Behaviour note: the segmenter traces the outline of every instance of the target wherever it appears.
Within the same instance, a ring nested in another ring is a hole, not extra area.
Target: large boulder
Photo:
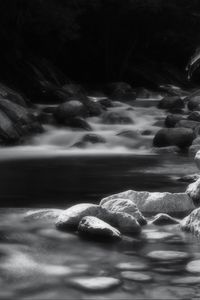
[[[57,107],[56,111],[55,111],[54,115],[58,123],[65,124],[70,120],[75,118],[78,117],[84,117],[88,116],[88,113],[86,108],[83,104],[83,103],[77,100],[73,100],[68,102],[63,103]]]
[[[138,222],[141,225],[145,225],[147,222],[143,215],[141,213],[138,209],[136,205],[130,200],[128,199],[124,199],[118,198],[116,199],[112,199],[102,204],[102,207],[108,210],[108,211],[120,213],[125,213],[129,214],[135,218]]]
[[[157,192],[140,192],[132,190],[129,190],[118,194],[112,195],[101,200],[100,206],[113,199],[127,199],[131,200],[135,204],[136,204],[140,212],[146,214],[150,214],[165,213],[171,215],[185,215],[189,212],[193,210],[195,207],[192,200],[190,198],[186,193],[171,193],[165,192],[161,193]]]
[[[72,147],[80,148],[84,148],[91,144],[101,144],[106,142],[106,141],[102,136],[95,134],[86,134],[81,140],[72,145]]]
[[[180,148],[185,148],[190,146],[191,145],[194,138],[194,134],[192,129],[188,128],[170,128],[168,129],[163,129],[159,130],[155,136],[153,141],[153,145],[156,147],[176,146],[177,146]]]
[[[184,108],[185,104],[183,100],[178,96],[173,96],[169,97],[166,97],[161,100],[158,105],[158,108],[163,109],[172,110],[176,110],[176,109],[178,110]]]
[[[197,208],[191,212],[191,214],[184,218],[182,222],[181,221],[181,226],[182,230],[190,232],[198,236],[200,235],[200,208]]]
[[[200,203],[200,179],[198,179],[198,180],[194,182],[189,185],[186,191],[187,194],[192,200],[195,204],[195,205],[199,205]]]
[[[86,203],[82,203],[84,204],[78,204],[67,209],[62,212],[58,218],[56,222],[56,227],[61,230],[76,230],[78,227],[79,223],[81,220],[83,218],[87,216],[96,216],[99,212],[99,206],[97,205]]]
[[[80,222],[78,227],[78,231],[79,233],[87,238],[98,239],[98,240],[101,239],[105,241],[107,240],[108,241],[119,240],[121,239],[121,235],[119,231],[115,228],[111,226],[107,223],[101,220],[96,217],[90,216],[86,216],[88,217],[84,217]]]
[[[134,123],[132,119],[127,114],[123,112],[117,112],[112,111],[104,113],[103,117],[102,115],[102,120],[104,124],[132,124]]]

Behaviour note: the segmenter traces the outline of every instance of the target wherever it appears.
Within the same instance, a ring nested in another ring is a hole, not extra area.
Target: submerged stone
[[[149,275],[138,272],[130,271],[123,271],[125,272],[121,272],[121,275],[123,279],[134,281],[141,282],[150,282],[152,279],[153,278]]]
[[[121,239],[121,235],[119,231],[115,228],[111,226],[105,222],[95,217],[89,216],[91,217],[85,217],[80,221],[78,229],[78,232],[82,235],[89,238],[100,239],[107,241],[119,240]]]
[[[157,214],[154,218],[150,223],[156,225],[162,225],[175,224],[179,224],[179,221],[176,219],[166,214],[160,213],[162,214]]]
[[[133,261],[129,262],[124,262],[123,264],[123,262],[116,265],[116,267],[117,269],[127,271],[127,270],[132,271],[146,270],[147,269],[147,265],[145,263],[136,261],[132,262]]]
[[[153,251],[147,254],[147,257],[153,261],[155,262],[162,263],[179,263],[186,262],[190,257],[189,253],[178,251],[159,250],[161,251]]]
[[[121,284],[121,281],[118,279],[111,277],[98,277],[92,276],[94,277],[80,277],[72,278],[69,282],[70,284],[76,288],[90,292],[102,292],[113,289],[117,287]]]

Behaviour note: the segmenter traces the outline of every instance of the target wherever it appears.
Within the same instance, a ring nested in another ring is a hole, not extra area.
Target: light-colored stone
[[[60,209],[41,209],[39,210],[33,210],[26,212],[24,216],[25,220],[40,220],[44,221],[49,220],[51,221],[57,219],[62,212],[64,211]]]
[[[192,201],[189,196],[185,193],[169,193],[165,192],[161,193],[157,192],[148,192],[144,191],[140,192],[132,190],[129,190],[118,194],[112,195],[103,199],[100,204],[102,206],[107,202],[113,199],[127,199],[131,200],[135,204],[136,204],[138,208],[141,213],[153,214],[158,213],[176,214],[186,215],[188,212],[192,211],[195,207]]]
[[[118,287],[121,283],[122,282],[118,279],[111,277],[98,277],[92,276],[94,277],[80,277],[72,278],[69,282],[70,284],[76,288],[79,288],[86,291],[92,292],[105,291]]]
[[[187,261],[190,257],[189,253],[178,251],[159,250],[161,251],[153,251],[147,254],[147,257],[151,259],[153,261],[161,263],[178,263]]]
[[[130,271],[125,271],[121,272],[121,275],[123,279],[134,281],[141,282],[148,282],[152,280],[152,277],[149,275],[138,272]]]
[[[189,215],[182,220],[181,225],[182,230],[190,232],[194,234],[195,235],[200,236],[200,208],[199,208],[197,209],[196,209]]]
[[[137,271],[146,270],[148,268],[146,264],[142,262],[134,261],[135,262],[130,261],[132,262],[123,262],[116,265],[116,268],[122,271]]]
[[[56,227],[59,229],[64,230],[68,230],[73,229],[71,230],[76,230],[81,219],[87,216],[95,216],[98,214],[99,210],[99,206],[97,205],[92,204],[88,203],[82,203],[84,204],[79,204],[71,207],[61,213],[56,222]]]
[[[186,270],[192,273],[200,273],[200,260],[195,260],[190,262],[189,262],[186,267]]]
[[[80,221],[78,229],[79,233],[87,237],[98,239],[102,238],[101,239],[110,241],[115,240],[119,240],[121,239],[121,235],[119,231],[115,228],[111,226],[105,222],[95,217],[89,216],[90,217],[85,217]]]
[[[150,223],[150,224],[159,225],[164,225],[175,224],[179,224],[179,221],[176,219],[172,217],[167,214],[159,213],[161,214],[157,214],[154,218]]]
[[[188,195],[196,205],[197,204],[200,202],[200,179],[199,179],[193,183],[189,185],[186,191],[186,192]]]
[[[124,199],[118,198],[116,199],[112,199],[102,204],[103,205],[101,206],[109,211],[119,213],[126,213],[132,216],[137,220],[140,225],[145,225],[147,222],[143,215],[141,214],[136,205],[131,200],[127,199]]]

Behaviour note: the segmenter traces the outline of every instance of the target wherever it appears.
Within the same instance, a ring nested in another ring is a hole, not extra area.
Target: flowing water
[[[132,119],[133,124],[104,124],[101,117],[96,117],[88,119],[94,133],[99,135],[105,139],[105,143],[93,144],[88,142],[83,148],[73,147],[86,133],[82,131],[73,131],[68,129],[45,125],[45,132],[31,139],[26,145],[10,148],[0,148],[0,195],[1,199],[0,220],[0,257],[1,261],[0,268],[0,299],[183,299],[198,298],[200,281],[198,275],[193,275],[186,270],[188,261],[200,258],[198,241],[189,234],[182,233],[176,225],[157,227],[150,225],[144,227],[141,237],[134,238],[126,237],[122,242],[112,245],[82,240],[77,235],[57,231],[51,223],[46,220],[24,220],[24,215],[29,209],[46,208],[66,208],[75,203],[86,202],[98,203],[100,199],[107,195],[129,189],[139,190],[180,192],[185,190],[186,184],[176,180],[181,176],[197,172],[195,165],[186,154],[175,154],[171,153],[159,154],[152,149],[152,139],[156,131],[162,126],[165,115],[163,111],[158,110],[155,105],[158,99],[138,99],[132,105],[120,104],[110,110],[123,114]],[[107,291],[96,289],[92,293],[72,284],[72,278],[87,278],[93,276],[107,276],[119,279],[121,284],[111,290]],[[169,250],[186,252],[188,256],[186,260],[180,262],[172,259],[167,265],[165,261],[154,262],[148,257],[148,253],[156,250]],[[128,270],[139,272],[133,280],[125,278],[123,272]],[[128,135],[119,133],[129,131]],[[120,266],[119,263],[127,263]]]

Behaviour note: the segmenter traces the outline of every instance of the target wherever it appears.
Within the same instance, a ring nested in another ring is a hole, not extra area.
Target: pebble
[[[189,262],[186,267],[186,270],[192,273],[200,273],[200,260],[195,260],[190,262]]]
[[[147,257],[154,261],[156,261],[162,263],[167,263],[182,262],[187,261],[190,257],[188,253],[179,251],[164,251],[160,250],[162,251],[153,251],[147,254]]]
[[[144,274],[139,272],[127,271],[123,271],[125,272],[121,272],[121,275],[123,279],[135,281],[140,282],[148,282],[152,280],[152,277],[146,274]]]
[[[92,276],[94,277],[80,277],[74,278],[69,281],[70,284],[76,288],[79,288],[86,291],[91,292],[102,292],[118,287],[121,283],[121,281],[119,279],[111,277],[98,277]]]

